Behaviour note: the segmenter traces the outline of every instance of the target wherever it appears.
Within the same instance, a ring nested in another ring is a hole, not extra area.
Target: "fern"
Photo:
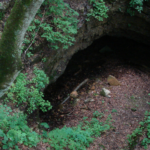
[[[133,9],[132,11],[132,8],[135,8],[140,14],[143,9],[143,2],[145,1],[149,1],[147,0],[131,0],[129,4],[129,6],[127,10],[128,13],[132,16],[134,16],[135,13]]]
[[[105,13],[107,13],[108,9],[105,5],[105,2],[102,0],[89,0],[90,4],[92,5],[92,9],[90,9],[90,12],[86,15],[88,16],[87,21],[91,20],[89,19],[91,16],[99,20],[99,21],[103,21],[103,18],[107,18],[109,16]]]

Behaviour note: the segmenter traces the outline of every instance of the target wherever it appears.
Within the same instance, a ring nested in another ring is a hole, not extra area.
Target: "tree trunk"
[[[27,29],[44,0],[16,0],[14,6],[8,19],[7,20],[2,37],[2,39],[0,41],[0,96],[1,98],[14,81],[16,78],[21,69],[22,65],[21,60],[21,52],[20,48],[22,44],[24,37],[25,33]]]

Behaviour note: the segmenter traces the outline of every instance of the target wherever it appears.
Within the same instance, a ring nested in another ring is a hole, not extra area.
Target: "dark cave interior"
[[[73,56],[70,60],[67,66],[65,71],[62,76],[58,78],[56,82],[51,84],[46,88],[44,92],[45,100],[49,100],[51,103],[53,107],[49,112],[43,113],[41,111],[40,115],[43,121],[49,122],[52,126],[57,127],[55,126],[59,125],[58,121],[56,121],[62,113],[57,110],[61,110],[58,107],[61,102],[67,97],[74,88],[86,78],[93,79],[100,76],[103,77],[103,73],[106,71],[105,67],[107,63],[108,62],[112,68],[111,63],[111,62],[116,61],[117,61],[116,65],[120,64],[122,65],[135,67],[139,69],[147,68],[145,69],[150,72],[150,58],[149,60],[150,52],[150,47],[144,44],[137,42],[133,40],[121,37],[114,37],[106,36],[94,41],[89,47],[84,50],[79,51],[75,54]],[[88,88],[87,85],[84,85],[85,88]],[[50,117],[50,121],[48,121],[49,116],[52,116]],[[63,118],[59,119],[63,121]],[[69,106],[69,100],[67,103],[68,103]]]

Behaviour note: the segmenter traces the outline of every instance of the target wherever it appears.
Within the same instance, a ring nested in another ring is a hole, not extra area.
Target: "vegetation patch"
[[[39,142],[43,141],[45,143],[49,143],[51,148],[53,148],[57,150],[68,148],[71,150],[86,150],[86,147],[89,147],[89,144],[94,141],[94,137],[98,137],[102,135],[100,134],[111,128],[111,124],[110,119],[111,121],[111,115],[109,115],[107,119],[104,123],[94,118],[93,117],[91,121],[86,121],[87,117],[85,117],[84,121],[80,123],[77,127],[73,127],[71,128],[66,126],[61,129],[56,128],[56,129],[49,132],[43,130],[41,135],[31,130],[27,125],[26,116],[21,113],[14,113],[11,115],[12,110],[11,109],[11,108],[6,106],[0,105],[0,138],[2,142],[1,141],[0,146],[4,149],[12,149],[19,150],[18,143],[22,144],[27,146],[30,147],[36,146]],[[49,128],[49,125],[46,123],[41,123],[41,127],[42,126],[46,128]]]
[[[88,18],[87,19],[88,22],[90,19],[90,17],[93,17],[99,20],[99,21],[103,21],[103,18],[107,18],[109,16],[106,14],[109,9],[105,6],[105,2],[102,0],[89,0],[90,4],[91,6],[92,4],[92,8],[91,8],[89,13],[87,15]]]
[[[136,9],[140,14],[143,9],[143,5],[144,1],[149,1],[147,0],[131,0],[129,4],[129,6],[127,10],[128,13],[132,16],[134,16],[135,12],[133,9]]]
[[[141,125],[135,129],[132,133],[133,134],[126,136],[128,137],[129,147],[131,150],[134,149],[135,146],[139,140],[140,137],[143,136],[144,136],[143,140],[141,141],[141,145],[144,146],[145,150],[146,149],[148,148],[148,144],[150,144],[150,112],[146,111],[145,114],[145,118],[143,122],[142,120],[139,124]]]
[[[19,142],[21,144],[27,145],[25,146],[31,147],[36,146],[40,139],[37,133],[33,131],[28,127],[26,119],[26,116],[21,113],[13,113],[11,116],[12,111],[10,107],[2,105],[0,105],[0,142],[0,147],[2,147],[4,149],[13,149],[17,150],[19,149],[18,146]]]
[[[57,45],[60,45],[64,48],[62,49],[66,49],[70,46],[74,44],[72,43],[75,42],[75,38],[72,36],[77,33],[77,25],[78,21],[77,19],[78,13],[72,9],[69,5],[62,0],[45,0],[41,7],[38,11],[36,16],[32,22],[28,29],[23,43],[24,43],[21,49],[29,58],[33,55],[32,52],[38,45],[38,43],[36,40],[37,36],[39,40],[44,40],[44,39],[49,42],[49,47],[56,50],[60,47]]]
[[[8,92],[6,93],[7,95],[6,99],[5,97],[5,102],[12,101],[18,105],[16,106],[24,105],[24,103],[27,103],[28,107],[28,113],[31,113],[38,108],[39,108],[44,112],[51,109],[52,107],[49,101],[45,101],[43,98],[44,96],[42,92],[40,90],[43,88],[45,88],[45,85],[48,84],[49,80],[44,71],[40,70],[36,68],[35,67],[33,72],[35,76],[36,77],[33,77],[31,81],[27,80],[27,74],[20,73],[16,80],[16,83],[12,85],[12,86]]]

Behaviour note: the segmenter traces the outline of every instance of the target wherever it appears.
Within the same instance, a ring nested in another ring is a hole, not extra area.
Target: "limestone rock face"
[[[60,44],[57,51],[49,48],[48,44],[43,41],[37,50],[39,49],[43,51],[42,55],[38,51],[29,59],[31,60],[30,64],[30,68],[34,68],[35,66],[40,69],[44,70],[47,75],[51,79],[49,84],[56,81],[64,72],[68,63],[71,58],[77,51],[82,50],[86,48],[92,44],[95,40],[107,35],[109,36],[122,37],[130,38],[130,39],[150,45],[150,11],[149,7],[150,5],[150,1],[144,3],[142,13],[135,11],[135,16],[130,16],[127,12],[127,8],[130,2],[126,0],[115,0],[113,3],[109,1],[105,1],[105,5],[110,10],[107,12],[108,18],[104,18],[104,21],[99,21],[91,16],[90,21],[86,21],[88,11],[90,11],[91,5],[85,0],[65,0],[71,7],[73,9],[79,13],[78,20],[79,20],[78,25],[78,34],[74,35],[76,40],[73,45],[67,49],[63,49]],[[110,52],[112,49],[106,46],[100,50],[100,53],[106,52]],[[41,64],[42,57],[47,59],[46,63]],[[121,85],[114,78],[113,81],[115,80],[115,85]],[[9,2],[14,0],[4,0]],[[2,10],[2,4],[0,7]]]
[[[66,0],[67,3],[75,10],[79,12],[79,14],[78,33],[75,35],[76,41],[73,46],[70,46],[66,51],[61,48],[56,51],[52,50],[49,50],[49,55],[46,56],[47,60],[47,61],[44,65],[44,69],[46,73],[49,77],[53,77],[51,81],[49,82],[51,83],[55,81],[62,75],[65,70],[68,63],[71,58],[77,51],[82,50],[86,48],[93,43],[93,41],[97,39],[106,35],[120,37],[124,37],[132,39],[136,41],[142,42],[150,45],[149,38],[150,40],[150,14],[150,8],[149,10],[145,4],[143,10],[144,12],[140,14],[140,13],[136,12],[135,16],[130,16],[126,11],[129,4],[127,1],[115,1],[115,4],[112,5],[111,3],[107,2],[106,1],[106,5],[109,9],[108,13],[108,18],[106,18],[102,21],[99,21],[93,18],[91,18],[88,22],[86,21],[87,15],[86,9],[87,10],[88,10],[90,5],[84,0],[72,1],[74,0]],[[111,51],[110,47],[106,47],[104,48],[108,50],[106,51]],[[40,62],[36,65],[40,66]],[[119,8],[121,8],[121,11],[119,12]],[[117,81],[117,85],[121,85],[118,83]],[[130,27],[127,25],[131,25]],[[102,51],[104,50],[103,48]]]
[[[117,86],[122,85],[120,83],[114,76],[110,75],[109,75],[107,79],[107,82],[112,86]]]

